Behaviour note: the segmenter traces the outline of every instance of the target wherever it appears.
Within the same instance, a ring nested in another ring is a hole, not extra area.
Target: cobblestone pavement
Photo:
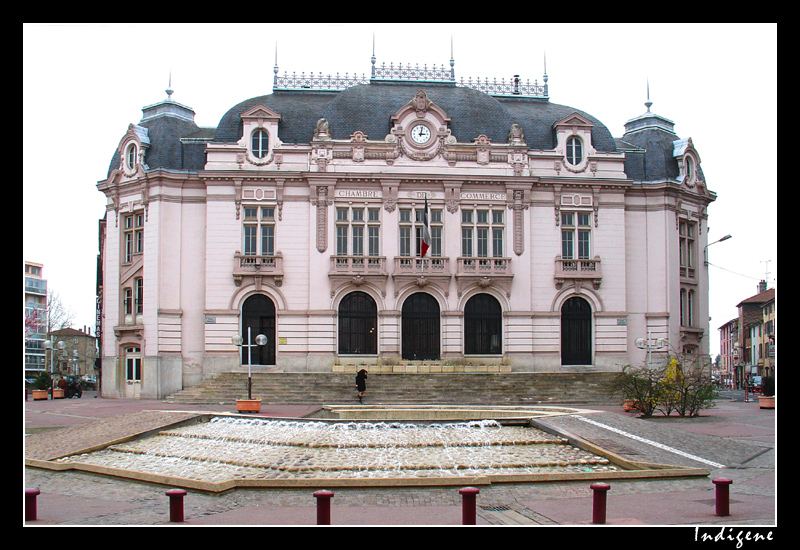
[[[694,419],[666,418],[640,419],[615,406],[590,408],[592,412],[543,419],[544,427],[584,439],[630,460],[707,469],[710,476],[675,479],[629,480],[604,480],[612,486],[608,492],[607,515],[608,525],[631,525],[776,526],[775,475],[775,410],[759,409],[758,404],[719,400],[716,406]],[[315,489],[236,489],[218,494],[190,491],[185,500],[185,523],[169,523],[168,487],[71,471],[58,472],[27,467],[24,472],[25,488],[39,488],[37,519],[24,525],[315,525],[316,517]],[[52,458],[108,439],[142,432],[204,412],[232,412],[230,406],[179,406],[156,401],[96,400],[90,393],[80,400],[25,402],[25,455],[30,458]],[[460,525],[462,499],[457,486],[440,487],[332,488],[331,523],[345,525]],[[592,522],[592,492],[587,481],[480,485],[477,512],[479,525],[586,525]],[[730,516],[715,516],[715,487],[711,479],[730,478]],[[300,417],[317,406],[265,407],[263,417]]]

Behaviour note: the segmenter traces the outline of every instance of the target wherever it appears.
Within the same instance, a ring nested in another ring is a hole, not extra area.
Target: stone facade
[[[440,75],[427,79],[381,78],[374,76],[356,83],[294,83],[277,79],[272,94],[249,99],[231,108],[213,129],[196,127],[193,111],[169,98],[143,109],[143,120],[129,127],[117,145],[107,177],[97,185],[108,199],[102,250],[102,319],[103,395],[162,397],[217,373],[237,370],[331,372],[343,365],[362,364],[400,366],[417,359],[447,366],[498,365],[501,371],[540,372],[612,370],[643,361],[646,352],[635,345],[637,338],[667,339],[675,352],[708,355],[708,277],[699,257],[707,242],[707,206],[716,196],[706,188],[693,140],[677,137],[671,121],[649,112],[628,122],[623,138],[613,138],[605,126],[589,114],[550,102],[545,84],[523,95],[519,89],[480,91]],[[268,337],[264,347],[253,343],[258,332]],[[419,257],[424,234],[431,249]],[[241,349],[231,339],[239,333],[245,340]]]

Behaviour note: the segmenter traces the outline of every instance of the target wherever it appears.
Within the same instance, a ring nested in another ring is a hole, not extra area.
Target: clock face
[[[422,124],[418,124],[412,128],[410,134],[411,137],[414,142],[420,144],[426,143],[431,137],[431,131],[426,125]]]

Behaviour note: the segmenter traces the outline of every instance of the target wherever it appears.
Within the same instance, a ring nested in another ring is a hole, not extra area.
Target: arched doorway
[[[440,355],[440,310],[437,301],[429,294],[421,292],[410,295],[404,302],[402,309],[402,358],[408,360],[429,360],[438,359]]]
[[[502,309],[498,301],[491,295],[482,293],[471,297],[465,305],[464,314],[464,351],[465,355],[492,354],[502,354]]]
[[[377,306],[372,297],[366,293],[359,291],[355,291],[345,296],[340,303],[338,312],[339,338],[338,350],[339,354],[377,354]]]
[[[580,297],[572,297],[565,302],[561,309],[561,365],[592,365],[592,312],[591,307],[587,301]]]
[[[242,329],[241,336],[250,347],[242,346],[242,365],[276,365],[276,336],[275,332],[276,310],[274,304],[270,298],[264,295],[256,294],[246,299],[242,307]],[[260,334],[267,336],[267,344],[259,347],[254,340]],[[249,330],[249,342],[248,339],[248,328]]]

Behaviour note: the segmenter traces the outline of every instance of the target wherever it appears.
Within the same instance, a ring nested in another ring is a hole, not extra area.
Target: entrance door
[[[274,304],[270,298],[264,295],[257,294],[250,297],[246,300],[242,308],[242,338],[247,340],[249,331],[249,347],[242,345],[242,365],[276,365],[276,316]],[[256,343],[256,338],[260,333],[267,337],[267,344],[259,347]]]
[[[438,303],[432,296],[426,293],[420,292],[411,295],[405,301],[402,308],[402,358],[408,360],[434,360],[440,357],[440,312]]]
[[[125,349],[125,389],[124,393],[126,398],[139,398],[141,389],[142,371],[141,353],[139,347],[129,347]]]
[[[592,365],[591,307],[585,299],[578,297],[572,297],[565,302],[561,310],[561,365]]]
[[[464,315],[464,353],[468,355],[483,354],[502,354],[501,340],[502,310],[498,301],[492,296],[488,294],[477,294],[468,300],[465,306]]]
[[[377,354],[377,308],[374,300],[367,293],[356,291],[347,295],[342,301],[339,307],[338,317],[339,323],[339,354]]]

